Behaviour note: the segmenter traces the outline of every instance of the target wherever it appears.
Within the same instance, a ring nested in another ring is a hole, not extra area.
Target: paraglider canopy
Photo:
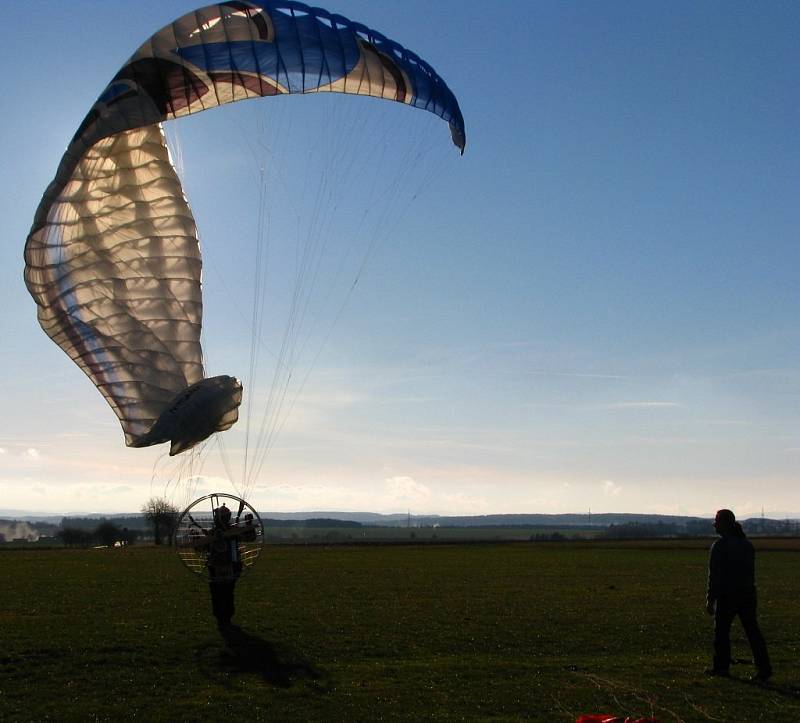
[[[426,110],[448,122],[454,144],[463,152],[465,141],[464,121],[455,96],[429,64],[384,35],[341,16],[291,0],[268,0],[257,5],[237,0],[210,5],[182,16],[150,37],[117,72],[80,125],[38,207],[25,248],[25,282],[37,304],[40,326],[87,374],[119,417],[128,446],[141,447],[170,441],[170,455],[185,451],[215,432],[228,429],[236,422],[242,397],[242,383],[230,376],[206,378],[200,339],[202,325],[201,256],[194,218],[168,153],[161,123],[239,100],[288,94],[328,92],[371,96]]]

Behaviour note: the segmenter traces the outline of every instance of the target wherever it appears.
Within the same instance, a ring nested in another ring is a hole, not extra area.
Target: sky
[[[407,144],[424,136],[424,157],[396,163],[391,153],[375,177],[369,150],[359,171],[327,159],[327,170],[350,195],[327,205],[333,260],[355,235],[350,225],[377,182],[408,174],[397,203],[381,206],[371,229],[337,278],[333,265],[321,267],[318,299],[329,314],[311,338],[275,440],[256,479],[243,487],[260,511],[345,510],[447,514],[621,512],[707,515],[724,506],[743,516],[800,514],[800,243],[800,162],[799,5],[788,2],[620,3],[329,0],[325,7],[380,31],[429,60],[458,97],[467,127],[467,152],[460,158],[444,123],[421,113],[374,101],[334,105],[335,99],[303,98],[289,109],[268,98],[202,114],[166,130],[201,232],[204,257],[204,345],[209,371],[249,377],[253,239],[259,234],[259,172],[287,148],[280,183],[272,180],[266,206],[271,232],[282,240],[305,211],[280,184],[318,175],[310,161],[340,147],[329,136],[318,150],[329,112],[366,120],[362,146],[387,140],[383,123],[401,125]],[[22,277],[22,249],[37,205],[72,134],[101,90],[136,47],[160,27],[196,6],[185,0],[121,1],[8,4],[0,34],[5,59],[1,212],[5,222],[0,254],[0,509],[59,513],[136,511],[150,495],[165,495],[180,503],[197,493],[242,491],[243,419],[220,451],[215,441],[192,459],[166,459],[163,448],[127,449],[116,417],[85,376],[42,332]],[[270,284],[266,314],[276,325],[288,293],[279,272]]]

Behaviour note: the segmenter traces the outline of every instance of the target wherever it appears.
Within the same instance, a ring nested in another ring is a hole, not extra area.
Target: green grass
[[[711,622],[704,612],[706,543],[545,543],[391,546],[273,546],[265,548],[256,570],[238,584],[236,620],[246,633],[227,646],[213,624],[207,590],[184,569],[172,550],[147,547],[106,550],[12,550],[0,552],[4,584],[0,612],[0,721],[175,720],[322,720],[433,719],[573,721],[582,712],[654,715],[662,721],[800,721],[800,665],[797,661],[800,624],[800,550],[794,541],[758,541],[762,623],[776,670],[774,684],[763,688],[743,682],[751,666],[735,666],[733,680],[708,679],[701,672],[709,664]],[[733,654],[750,657],[737,622]]]

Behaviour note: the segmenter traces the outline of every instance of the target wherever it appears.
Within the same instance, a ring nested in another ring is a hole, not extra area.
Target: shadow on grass
[[[743,683],[753,686],[758,687],[786,698],[800,701],[800,689],[799,687],[786,684],[779,684],[769,681],[762,683],[746,680],[742,680]]]
[[[274,644],[255,635],[249,633],[234,624],[220,631],[226,647],[213,658],[208,657],[209,649],[205,645],[197,650],[198,658],[207,673],[214,677],[219,673],[227,677],[230,673],[243,674],[257,674],[266,682],[274,686],[288,688],[296,681],[302,679],[314,681],[317,688],[324,689],[321,684],[322,674],[310,663],[299,656],[288,651],[277,648]]]
[[[731,679],[737,682],[759,687],[787,698],[796,700],[800,700],[800,686],[796,685],[775,683],[773,678],[765,682],[760,682],[731,675]],[[753,665],[753,659],[735,658],[730,662],[734,665]]]

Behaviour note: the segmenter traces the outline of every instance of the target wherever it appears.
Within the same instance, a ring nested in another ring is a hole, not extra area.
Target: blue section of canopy
[[[311,14],[289,16],[273,9],[269,13],[275,29],[274,42],[264,40],[238,41],[223,43],[207,43],[176,49],[176,54],[206,72],[237,71],[260,74],[272,78],[293,93],[302,93],[339,80],[352,71],[361,56],[354,32],[346,25],[333,28]],[[309,7],[293,4],[308,11]],[[263,3],[265,9],[270,7],[270,3]]]
[[[368,44],[383,57],[385,67],[394,66],[410,80],[409,97],[402,101],[434,113],[453,125],[455,141],[463,151],[464,123],[456,98],[444,82],[425,61],[380,33],[338,15],[297,2],[262,2],[259,7],[267,12],[274,29],[274,39],[255,38],[225,42],[210,42],[175,48],[175,55],[206,72],[243,72],[269,77],[291,93],[302,93],[312,91],[345,78],[356,66],[362,55],[361,43]],[[244,7],[246,3],[232,2],[228,7]]]

